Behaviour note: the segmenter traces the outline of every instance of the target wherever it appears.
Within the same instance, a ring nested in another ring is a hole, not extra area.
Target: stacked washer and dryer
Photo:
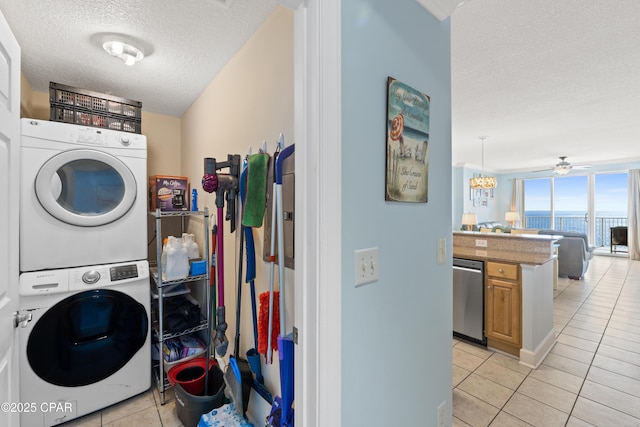
[[[147,390],[151,384],[149,268],[147,258],[147,145],[145,135],[32,119],[22,119],[21,162],[19,318],[20,386],[21,402],[36,402],[35,411],[21,413],[21,424],[25,426],[52,426],[101,409]]]

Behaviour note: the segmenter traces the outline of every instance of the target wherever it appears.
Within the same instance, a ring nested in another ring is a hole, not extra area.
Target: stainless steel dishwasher
[[[453,335],[484,345],[486,345],[486,338],[484,335],[484,263],[480,261],[453,258]]]

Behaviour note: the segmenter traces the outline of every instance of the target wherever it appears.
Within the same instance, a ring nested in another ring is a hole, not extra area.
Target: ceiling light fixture
[[[105,51],[111,55],[120,59],[124,61],[126,65],[133,65],[144,58],[144,52],[140,49],[127,42],[120,41],[116,40],[110,40],[103,43],[103,47]]]
[[[568,162],[566,160],[566,156],[562,156],[558,158],[561,160],[553,169],[553,172],[559,175],[565,175],[569,173],[572,169],[572,165]]]
[[[470,181],[470,187],[473,189],[492,189],[497,187],[497,181],[496,177],[486,176],[484,174],[484,141],[488,136],[481,136],[477,138],[480,139],[482,143],[482,170],[480,176],[471,178]]]

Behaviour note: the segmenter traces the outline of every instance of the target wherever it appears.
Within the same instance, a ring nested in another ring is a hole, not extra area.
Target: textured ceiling
[[[453,162],[480,165],[481,145],[478,136],[485,135],[485,168],[499,172],[542,169],[556,165],[559,156],[568,156],[568,161],[574,164],[597,164],[640,159],[640,0],[468,0],[457,8],[451,17],[452,71],[452,112]]]
[[[9,23],[22,49],[22,70],[34,91],[47,92],[50,81],[136,100],[143,102],[143,110],[180,117],[217,74],[272,12],[277,4],[275,0],[64,0],[47,1],[28,0],[0,0],[0,9]],[[102,37],[106,34],[119,34],[126,35],[143,47],[148,56],[141,62],[131,67],[105,53],[102,48]]]
[[[480,167],[481,144],[477,137],[485,134],[485,169],[500,172],[542,169],[554,166],[563,155],[573,164],[596,164],[640,159],[640,24],[640,0],[467,0],[459,5],[451,17],[453,163]],[[10,24],[22,48],[22,69],[34,90],[46,92],[51,81],[142,101],[144,110],[179,117],[275,8],[277,0],[65,0],[47,1],[25,0],[0,0],[0,8]],[[131,68],[104,53],[99,44],[104,33],[126,34],[141,42],[149,56]]]

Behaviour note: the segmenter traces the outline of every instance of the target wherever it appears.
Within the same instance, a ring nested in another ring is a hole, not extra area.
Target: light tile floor
[[[175,396],[172,389],[167,390],[165,394],[165,405],[160,405],[160,397],[154,385],[151,389],[127,400],[104,409],[66,423],[61,425],[65,427],[128,427],[133,426],[156,427],[184,427],[176,414],[175,407]]]
[[[554,324],[557,342],[540,367],[534,370],[521,366],[515,359],[457,339],[453,339],[453,426],[572,426],[640,426],[640,262],[618,257],[595,256],[590,263],[587,273],[582,280],[560,279],[558,291],[554,291]]]

